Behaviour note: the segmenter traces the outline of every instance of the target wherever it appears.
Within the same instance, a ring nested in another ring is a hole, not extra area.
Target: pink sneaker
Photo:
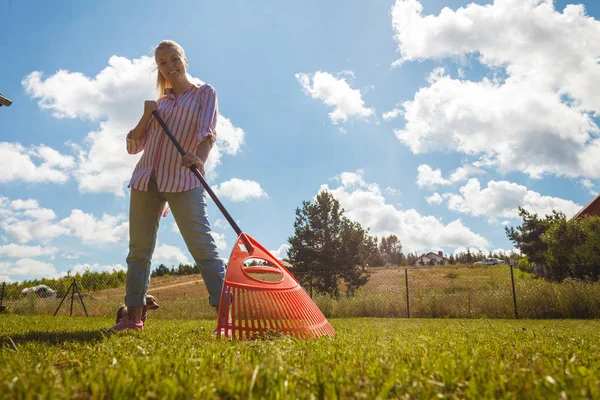
[[[117,323],[112,327],[108,329],[108,332],[127,330],[141,330],[144,328],[144,324],[141,320],[139,323],[135,323],[135,322],[125,317],[124,317]]]

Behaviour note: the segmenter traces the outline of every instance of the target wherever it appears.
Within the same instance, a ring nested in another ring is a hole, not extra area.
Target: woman
[[[143,115],[137,125],[127,136],[127,150],[130,155],[145,151],[134,170],[129,186],[131,190],[129,222],[130,243],[129,248],[125,303],[128,309],[128,318],[124,318],[109,330],[143,329],[142,312],[150,280],[151,258],[154,250],[161,213],[169,206],[189,251],[200,269],[209,294],[209,304],[218,309],[226,269],[217,251],[207,218],[205,193],[199,181],[188,167],[195,165],[204,176],[204,166],[216,137],[216,126],[218,111],[217,94],[214,88],[208,84],[198,85],[190,82],[186,71],[188,64],[183,48],[174,41],[163,41],[155,48],[155,59],[158,71],[157,79],[158,101],[145,101]],[[181,156],[152,115],[153,110],[158,112],[186,152],[185,157]]]

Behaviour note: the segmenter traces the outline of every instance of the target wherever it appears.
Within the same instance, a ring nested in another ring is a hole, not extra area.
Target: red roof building
[[[585,206],[576,214],[572,218],[572,220],[588,215],[593,215],[600,216],[600,194],[599,194]]]

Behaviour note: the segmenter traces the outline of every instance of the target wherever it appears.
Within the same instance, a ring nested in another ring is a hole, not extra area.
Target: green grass
[[[435,319],[334,319],[330,321],[337,331],[336,337],[305,341],[286,338],[241,342],[215,339],[212,334],[214,320],[172,320],[150,319],[144,332],[122,332],[106,337],[99,331],[112,323],[109,318],[52,317],[44,316],[25,317],[6,315],[0,317],[0,398],[251,398],[255,399],[318,398],[510,398],[600,398],[600,321],[548,320],[539,321]]]

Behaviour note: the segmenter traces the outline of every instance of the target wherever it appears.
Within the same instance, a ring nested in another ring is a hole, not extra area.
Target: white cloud
[[[16,209],[14,210],[27,209],[35,209],[39,208],[39,206],[37,200],[33,199],[21,200],[23,199],[19,199],[12,201],[10,204],[11,208]]]
[[[581,206],[569,200],[547,196],[543,196],[539,193],[529,190],[525,186],[505,181],[489,181],[486,188],[482,189],[478,179],[472,177],[460,190],[460,194],[448,194],[448,209],[475,216],[484,216],[493,221],[497,218],[518,218],[518,207],[520,206],[531,212],[536,213],[542,216],[551,214],[552,210],[561,211],[569,218],[581,209]]]
[[[580,184],[585,188],[588,190],[589,194],[593,196],[597,196],[598,194],[599,193],[595,190],[595,186],[594,184],[591,180],[587,179],[581,179]]]
[[[212,231],[211,234],[215,242],[216,246],[218,250],[225,251],[227,248],[227,244],[225,234]]]
[[[374,114],[374,109],[365,107],[361,95],[360,90],[351,88],[344,77],[337,78],[327,72],[319,71],[313,74],[297,73],[295,76],[307,94],[313,98],[321,100],[327,105],[335,108],[329,115],[333,123],[345,122],[351,118],[364,119]]]
[[[0,275],[0,283],[4,282],[9,283],[13,283],[14,281],[7,275]]]
[[[427,188],[432,189],[438,186],[450,185],[457,182],[464,181],[471,175],[484,173],[481,169],[475,167],[470,165],[465,165],[456,169],[456,170],[451,173],[448,179],[442,177],[441,169],[432,169],[428,164],[422,164],[418,166],[417,183],[420,188]]]
[[[424,187],[433,188],[439,185],[448,185],[452,183],[450,181],[442,177],[441,169],[437,169],[433,170],[429,165],[423,164],[418,166],[417,184],[420,188]]]
[[[233,179],[223,182],[213,189],[215,194],[227,197],[236,202],[249,200],[250,199],[268,198],[268,194],[263,190],[258,182],[233,178]]]
[[[53,210],[42,208],[30,208],[38,205],[36,200],[16,200],[11,203],[16,208],[7,213],[2,211],[6,209],[0,204],[0,219],[0,227],[5,230],[9,237],[21,245],[33,240],[46,243],[60,236],[69,236],[79,238],[86,244],[93,244],[126,242],[128,238],[128,222],[123,214],[115,216],[104,214],[99,218],[77,209],[72,210],[69,216],[57,222],[57,217]],[[25,208],[25,212],[18,210]],[[7,200],[2,203],[9,204]],[[23,207],[24,203],[28,206]]]
[[[426,198],[427,203],[431,205],[438,205],[442,203],[443,201],[443,197],[437,192],[432,195]]]
[[[483,237],[473,232],[458,219],[445,224],[440,219],[433,216],[423,216],[414,209],[400,210],[390,204],[387,204],[377,184],[366,184],[361,187],[348,187],[342,186],[331,189],[326,185],[322,185],[320,190],[328,190],[338,199],[348,218],[358,222],[365,228],[370,228],[370,234],[380,237],[393,234],[400,238],[404,247],[405,251],[428,251],[432,248],[444,247],[473,246],[488,247],[488,241]]]
[[[226,238],[224,234],[213,231],[210,232],[215,242],[217,249],[223,251],[227,250],[227,243]],[[221,229],[229,227],[226,221],[218,219],[215,225]],[[171,231],[176,233],[181,234],[176,222],[172,222]],[[219,223],[220,220],[223,223]],[[221,226],[218,225],[223,225]]]
[[[479,156],[492,162],[502,171],[523,171],[536,179],[547,173],[576,177],[600,177],[600,161],[596,155],[600,148],[599,129],[592,119],[593,114],[600,112],[600,93],[594,89],[600,81],[600,66],[596,60],[600,51],[600,42],[588,39],[600,35],[600,22],[585,15],[584,6],[568,5],[562,13],[555,10],[552,2],[544,0],[497,0],[491,5],[472,4],[454,11],[446,8],[437,16],[422,16],[422,4],[415,0],[397,0],[392,9],[392,21],[401,56],[401,62],[429,59],[460,58],[477,55],[482,64],[498,74],[499,78],[482,80],[478,82],[452,79],[437,70],[429,86],[419,90],[413,100],[404,103],[406,126],[395,133],[415,154],[438,150],[451,150]]]
[[[229,224],[226,220],[219,218],[215,221],[215,223],[214,224],[216,228],[222,229],[226,229],[229,228]]]
[[[79,190],[83,192],[107,192],[120,196],[124,196],[124,188],[141,154],[131,156],[126,153],[125,144],[125,135],[137,124],[143,109],[143,100],[156,98],[154,91],[156,72],[152,72],[153,58],[145,56],[131,60],[124,57],[112,56],[108,61],[108,65],[94,77],[88,77],[81,73],[62,70],[44,79],[41,72],[33,71],[21,82],[30,98],[39,99],[40,108],[51,110],[53,115],[58,118],[75,118],[98,122],[97,128],[89,133],[83,142],[71,144],[77,156],[76,168],[66,162],[48,147],[38,151],[39,156],[45,159],[47,165],[55,167],[52,177],[56,180],[65,179],[58,167],[71,169],[79,185]],[[208,178],[214,177],[216,173],[214,169],[219,165],[221,156],[225,154],[236,154],[240,149],[244,136],[243,130],[233,125],[230,120],[220,115],[217,124],[218,139],[211,153],[206,166]],[[23,155],[19,160],[27,168],[31,169]],[[12,144],[10,149],[23,149],[17,144]]]
[[[472,175],[483,174],[484,171],[480,169],[470,165],[465,165],[458,168],[450,174],[449,180],[454,183],[457,182],[465,181]]]
[[[36,220],[41,221],[48,221],[52,220],[56,218],[56,215],[54,211],[50,209],[43,208],[39,208],[37,209],[29,209],[24,212],[23,213],[24,216],[30,217]]]
[[[92,264],[84,263],[80,263],[73,266],[70,271],[71,275],[78,274],[82,274],[89,270],[91,272],[107,272],[111,273],[115,271],[126,271],[127,267],[121,264],[110,265]]]
[[[69,177],[69,171],[74,167],[75,163],[73,156],[66,156],[59,153],[55,150],[43,145],[26,148],[18,143],[14,143],[0,142],[0,170],[3,172],[0,175],[0,183],[20,181],[35,183],[65,183]]]
[[[180,263],[190,265],[194,265],[179,247],[163,244],[161,244],[155,249],[153,256],[152,261],[153,266],[157,266],[163,264],[169,267],[173,265],[178,266]]]
[[[287,254],[288,250],[292,247],[288,244],[283,244],[276,250],[270,250],[269,252],[276,258],[280,260],[284,258],[287,258]]]
[[[391,111],[383,113],[382,118],[387,121],[394,119],[403,114],[403,113],[402,109],[396,108],[395,108],[391,110]]]
[[[54,256],[58,251],[58,249],[54,247],[30,246],[25,246],[17,245],[12,243],[0,247],[0,257],[23,258],[32,258],[42,256]]]
[[[11,238],[20,244],[24,244],[30,241],[35,240],[46,243],[60,236],[69,234],[69,229],[56,224],[52,219],[36,219],[32,220],[28,219],[17,219],[15,222],[14,218],[8,222],[6,221],[2,222],[2,227]]]
[[[387,187],[384,189],[384,193],[391,196],[395,196],[400,194],[400,191],[391,187]]]
[[[24,258],[13,262],[0,262],[0,274],[4,274],[26,276],[30,279],[35,278],[42,278],[40,277],[50,278],[57,277],[58,273],[52,264],[28,258]]]
[[[366,185],[363,177],[364,170],[358,170],[355,172],[343,172],[334,178],[334,179],[338,181],[345,187],[349,188],[357,186],[357,187],[361,187]]]
[[[67,228],[70,235],[81,239],[83,243],[90,244],[113,243],[124,242],[128,242],[128,222],[124,214],[115,216],[103,214],[101,218],[97,218],[92,214],[87,214],[80,210],[75,209],[71,211],[70,216],[60,221],[60,226]]]

